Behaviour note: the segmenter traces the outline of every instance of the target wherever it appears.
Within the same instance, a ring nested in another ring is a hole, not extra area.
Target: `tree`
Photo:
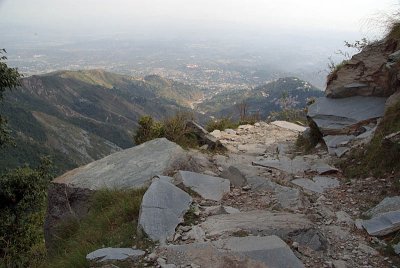
[[[0,103],[3,99],[3,94],[7,89],[11,89],[15,88],[20,85],[20,80],[21,76],[17,69],[18,68],[10,68],[5,62],[7,59],[7,57],[3,55],[6,53],[6,49],[0,49]],[[0,115],[0,148],[10,141],[10,137],[9,133],[10,133],[6,125],[7,122],[5,118]]]

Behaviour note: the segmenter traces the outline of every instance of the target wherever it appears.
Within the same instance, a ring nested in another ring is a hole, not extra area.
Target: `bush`
[[[185,148],[189,147],[194,148],[198,146],[198,141],[196,136],[191,129],[187,127],[186,123],[190,120],[193,120],[193,115],[189,113],[183,112],[177,112],[174,116],[166,118],[161,122],[156,121],[150,116],[145,116],[139,119],[139,127],[134,136],[134,140],[136,144],[140,144],[153,139],[164,137],[171,141],[176,143]]]
[[[215,131],[213,130],[218,130],[222,131],[226,129],[234,129],[238,127],[239,125],[239,123],[234,121],[229,117],[223,117],[216,120],[212,120],[207,123],[206,126],[206,130],[210,132]]]
[[[0,267],[27,267],[32,264],[32,260],[37,260],[43,258],[45,253],[43,229],[42,225],[44,221],[47,186],[51,178],[50,172],[50,163],[48,159],[44,159],[40,167],[33,169],[26,167],[18,168],[10,171],[0,176],[0,263]]]
[[[134,140],[137,145],[145,142],[151,140],[158,138],[163,137],[164,130],[163,125],[159,122],[154,121],[152,117],[150,116],[145,116],[141,117],[138,123],[139,123],[139,127],[134,136]]]

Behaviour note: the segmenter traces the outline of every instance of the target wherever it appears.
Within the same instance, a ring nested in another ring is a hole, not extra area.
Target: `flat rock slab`
[[[383,236],[399,230],[400,230],[400,211],[393,211],[381,214],[369,220],[366,220],[362,222],[362,226],[365,228],[369,235],[376,236]]]
[[[314,121],[323,135],[328,135],[332,134],[334,135],[343,134],[353,126],[365,123],[369,121],[383,116],[386,98],[376,97],[371,97],[355,96],[351,97],[338,99],[334,99],[323,97],[317,99],[313,104],[309,106],[307,116]]]
[[[192,199],[187,193],[165,180],[155,179],[146,192],[143,197],[141,207],[139,219],[139,230],[147,234],[148,237],[154,241],[158,241],[163,242],[174,235],[176,226],[183,221],[183,216],[190,206]]]
[[[368,216],[373,217],[377,216],[382,213],[386,213],[387,212],[400,210],[400,196],[396,196],[392,197],[387,197],[382,200],[379,204],[369,210],[365,213]]]
[[[252,162],[253,165],[258,166],[277,169],[285,172],[290,174],[294,174],[303,173],[308,170],[311,169],[311,165],[304,157],[298,156],[293,159],[291,159],[288,157],[282,156],[278,158],[280,159],[268,159],[257,161]]]
[[[190,263],[204,267],[215,267],[219,268],[232,267],[258,267],[262,268],[271,267],[283,268],[290,267],[296,268],[305,267],[302,263],[294,254],[286,243],[276,236],[266,236],[264,237],[232,237],[227,239],[219,240],[207,243],[201,243],[164,247],[159,250],[161,255],[167,258],[167,263],[178,265],[184,265]]]
[[[285,121],[273,121],[275,122],[271,122],[271,124],[282,128],[298,132],[304,132],[306,129],[306,127],[300,126],[300,125]]]
[[[122,262],[128,261],[132,261],[137,260],[137,259],[145,254],[145,252],[141,250],[137,250],[130,248],[102,248],[87,254],[86,259],[91,262],[99,262],[99,263],[103,262],[124,261]]]
[[[322,194],[325,190],[338,187],[340,185],[339,181],[335,178],[325,177],[321,176],[317,176],[313,178],[313,180],[301,178],[302,179],[296,179],[291,181],[292,183],[301,187],[306,190]]]
[[[273,192],[276,199],[281,208],[292,210],[296,210],[301,207],[303,207],[303,203],[302,203],[300,191],[298,189],[284,186],[278,184],[270,180],[263,177],[256,176],[248,178],[248,182],[253,191],[268,191]]]
[[[246,185],[247,185],[247,180],[246,178],[239,169],[233,166],[231,166],[227,169],[223,170],[222,174],[221,172],[221,177],[230,181],[231,184],[236,187],[242,187]]]
[[[209,236],[220,235],[228,235],[238,231],[246,231],[255,235],[279,235],[280,237],[284,237],[291,232],[299,230],[309,229],[314,225],[306,218],[305,214],[283,213],[285,212],[275,213],[259,210],[243,212],[232,214],[227,214],[208,217],[206,221],[201,224],[201,226]]]
[[[104,158],[68,172],[54,180],[54,182],[66,184],[70,186],[95,190],[103,188],[115,189],[138,188],[149,185],[152,178],[157,175],[164,175],[181,166],[189,168],[191,162],[186,152],[178,145],[163,138],[144,143],[138,146],[115,153]]]
[[[230,192],[230,181],[222,178],[210,176],[193,172],[187,171],[179,171],[177,176],[182,182],[184,186],[189,188],[200,195],[204,199],[216,201],[220,201],[225,194]]]
[[[315,171],[320,175],[324,175],[327,174],[336,173],[340,171],[336,168],[329,165],[325,163],[317,163],[310,168]]]

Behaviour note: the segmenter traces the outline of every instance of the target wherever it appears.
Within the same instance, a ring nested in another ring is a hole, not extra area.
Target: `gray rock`
[[[211,135],[218,139],[222,137],[221,131],[217,129],[213,131],[210,133]]]
[[[220,141],[215,137],[212,135],[200,125],[197,123],[193,121],[188,121],[185,125],[193,131],[193,132],[198,138],[202,144],[208,145],[211,149],[220,148],[224,148]]]
[[[292,183],[301,187],[306,190],[322,194],[325,190],[338,187],[340,185],[338,180],[334,178],[325,177],[321,176],[317,176],[312,179],[314,180],[306,179],[302,178],[293,180],[291,181]]]
[[[393,248],[396,254],[400,255],[400,243],[399,243],[395,245],[394,244]]]
[[[237,209],[229,206],[225,206],[219,205],[220,206],[216,206],[206,207],[203,212],[205,216],[217,215],[224,214],[231,214],[238,213],[241,211]]]
[[[306,128],[297,124],[291,123],[292,122],[282,121],[273,121],[275,122],[271,122],[271,124],[282,128],[298,132],[302,132],[306,130]]]
[[[392,211],[390,212],[382,213],[377,216],[372,218],[373,219],[363,221],[362,225],[365,228],[369,235],[376,236],[383,236],[389,234],[398,230],[400,230],[400,211]]]
[[[235,130],[231,129],[225,129],[224,132],[230,135],[237,135],[237,132]]]
[[[301,199],[301,195],[299,190],[297,189],[280,185],[268,179],[261,177],[257,176],[255,177],[250,177],[248,180],[250,186],[253,191],[269,191],[273,192],[276,199],[281,208],[290,210],[294,211],[301,207],[303,207],[303,203]]]
[[[252,162],[253,165],[258,166],[277,169],[285,172],[291,174],[296,174],[303,173],[308,170],[311,169],[311,164],[305,160],[303,156],[297,156],[293,159],[284,156],[280,156],[279,159],[268,159],[257,161]]]
[[[183,216],[188,209],[193,199],[186,193],[172,184],[161,180],[154,180],[144,195],[142,201],[139,219],[139,223],[138,227],[140,231],[142,231],[148,235],[148,237],[154,241],[164,242],[168,238],[174,235],[176,226],[183,221]]]
[[[337,222],[340,223],[344,223],[350,226],[351,226],[355,223],[354,222],[350,215],[344,211],[338,211],[337,213],[336,211]]]
[[[268,236],[264,237],[234,237],[207,243],[201,243],[161,247],[160,252],[166,256],[168,263],[173,263],[177,265],[184,265],[190,263],[204,267],[258,267],[262,268],[271,267],[291,267],[295,268],[300,267],[304,267],[300,260],[296,257],[288,246],[278,236]]]
[[[374,217],[382,213],[386,213],[387,212],[400,210],[400,196],[394,196],[392,197],[387,197],[383,199],[380,203],[366,212],[364,214],[370,217]]]
[[[343,150],[347,150],[347,147],[346,147],[349,143],[350,142],[356,138],[354,135],[328,135],[324,137],[323,138],[323,139],[326,145],[327,145],[328,151],[330,155],[336,155],[339,157],[343,154]]]
[[[300,245],[305,246],[315,251],[322,251],[327,249],[328,242],[327,241],[325,237],[318,231],[314,229],[308,229],[310,230],[302,231],[296,235],[291,237],[292,240],[296,242]]]
[[[345,261],[341,260],[335,260],[331,263],[333,263],[333,267],[336,268],[346,268],[347,266]]]
[[[145,254],[145,252],[141,250],[135,250],[131,248],[102,248],[87,254],[86,259],[91,262],[105,262],[120,261],[125,262],[129,261],[131,262],[137,260],[137,259]]]
[[[287,236],[288,234],[298,230],[310,229],[314,225],[306,218],[305,214],[283,213],[285,212],[275,213],[259,210],[243,212],[233,214],[227,214],[208,217],[205,222],[200,225],[206,232],[209,236],[218,235],[228,235],[240,230],[246,231],[255,235],[277,235],[283,237]]]
[[[379,255],[379,252],[373,248],[369,246],[362,243],[359,243],[358,249],[359,249],[363,252],[369,255],[375,256]]]
[[[187,234],[188,238],[194,240],[196,242],[204,242],[206,238],[206,236],[204,230],[199,226],[193,226],[193,227]]]
[[[354,96],[354,97],[335,99],[325,98],[327,97],[318,98],[308,109],[308,117],[313,121],[314,121],[323,135],[335,135],[346,134],[356,125],[368,123],[373,120],[383,116],[386,98]]]
[[[189,188],[200,195],[203,198],[208,200],[219,201],[222,199],[223,195],[230,192],[230,184],[229,180],[217,177],[214,177],[202,174],[186,171],[179,171],[177,176],[182,182],[184,186]]]
[[[247,180],[245,176],[240,172],[240,170],[233,166],[228,167],[230,168],[224,170],[221,174],[221,177],[225,179],[228,179],[233,186],[238,187],[242,187],[245,185],[247,185]]]
[[[311,169],[316,171],[318,174],[323,175],[334,173],[337,173],[339,170],[336,168],[329,165],[325,163],[317,163],[311,167]]]
[[[104,188],[115,189],[139,188],[150,184],[151,178],[157,175],[164,175],[175,170],[176,168],[184,166],[190,169],[193,168],[192,164],[186,152],[178,145],[164,138],[160,138],[142,144],[113,154],[82,167],[72,170],[57,178],[52,182],[66,184],[70,186],[95,190]]]

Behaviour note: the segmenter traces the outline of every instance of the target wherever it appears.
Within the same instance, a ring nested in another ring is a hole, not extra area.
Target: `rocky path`
[[[143,199],[139,221],[140,231],[158,243],[153,252],[135,251],[125,255],[126,249],[102,249],[100,259],[96,252],[87,255],[95,260],[109,259],[113,256],[131,258],[142,266],[167,268],[182,267],[390,267],[396,267],[397,258],[384,256],[385,239],[375,237],[388,234],[400,228],[399,220],[400,198],[387,200],[366,216],[365,211],[371,207],[371,199],[376,203],[381,201],[379,194],[374,195],[374,191],[380,193],[391,186],[384,181],[375,182],[372,178],[363,181],[347,180],[334,165],[335,159],[322,146],[311,155],[302,155],[294,146],[295,141],[304,128],[285,122],[270,123],[260,122],[253,125],[240,126],[237,130],[215,131],[211,133],[229,150],[223,154],[211,154],[205,151],[191,151],[188,157],[170,142],[161,140],[133,149],[130,155],[136,150],[143,160],[147,147],[159,153],[157,164],[159,176],[154,177]],[[74,181],[92,171],[89,166],[62,177],[63,181]],[[172,164],[170,151],[174,148],[173,158],[187,165]],[[143,167],[145,178],[151,175],[147,166],[131,162]],[[121,159],[121,154],[107,159],[106,163],[112,163],[112,158]],[[128,170],[124,169],[121,173],[125,179]],[[137,182],[124,181],[123,186]],[[155,161],[150,154],[149,161]],[[135,168],[135,176],[140,177]],[[108,172],[110,168],[102,168]]]
[[[330,165],[334,161],[323,148],[313,155],[300,155],[295,152],[294,143],[301,129],[288,124],[268,124],[261,122],[253,126],[248,125],[240,126],[237,130],[215,131],[211,134],[220,140],[228,149],[227,154],[210,156],[210,160],[218,170],[215,175],[211,170],[207,174],[223,177],[231,181],[232,188],[220,201],[214,202],[200,197],[194,198],[195,212],[199,217],[196,224],[187,228],[179,228],[172,241],[157,249],[158,264],[162,267],[321,267],[393,267],[392,260],[380,254],[373,246],[374,239],[363,230],[356,229],[355,220],[362,216],[357,205],[357,198],[351,201],[352,189],[339,170]]]

